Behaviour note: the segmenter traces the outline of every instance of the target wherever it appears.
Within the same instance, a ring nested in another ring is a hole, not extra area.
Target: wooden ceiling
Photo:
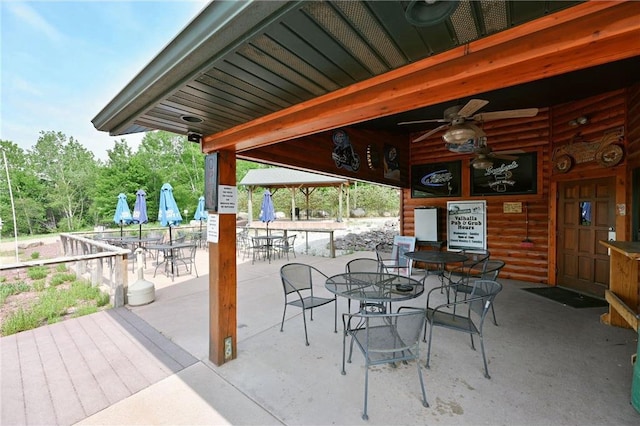
[[[456,9],[441,22],[427,26],[413,26],[404,14],[410,2],[394,1],[213,2],[92,120],[97,129],[116,135],[158,129],[184,134],[194,132],[203,135],[203,152],[231,148],[240,153],[283,141],[345,126],[380,128],[408,133],[419,128],[398,128],[396,122],[441,117],[444,108],[477,96],[491,101],[482,111],[549,106],[619,87],[638,80],[640,45],[640,2],[486,1],[460,1]]]

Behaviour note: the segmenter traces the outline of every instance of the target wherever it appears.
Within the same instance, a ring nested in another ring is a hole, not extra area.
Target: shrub
[[[77,276],[73,273],[58,273],[53,276],[52,277],[50,283],[51,286],[57,286],[64,283],[65,282],[71,282],[75,280]]]
[[[68,271],[66,265],[61,263],[56,266],[56,272],[60,272],[60,273]]]
[[[30,290],[30,286],[21,281],[13,283],[6,283],[0,284],[0,304],[4,303],[7,297],[13,295],[28,291]]]
[[[33,252],[32,252],[30,256],[32,257],[30,258],[34,260],[39,258],[40,257],[40,253],[36,251],[35,251]]]
[[[28,277],[34,280],[36,280],[44,278],[48,275],[48,270],[49,269],[44,266],[36,266],[28,268],[27,273]]]
[[[1,330],[3,336],[5,336],[17,333],[21,331],[37,328],[40,324],[38,317],[33,311],[27,311],[20,309],[4,320]]]

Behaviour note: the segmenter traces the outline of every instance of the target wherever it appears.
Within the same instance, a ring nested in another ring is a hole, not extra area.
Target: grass
[[[56,323],[68,317],[77,317],[93,313],[108,306],[110,300],[108,294],[102,292],[99,288],[91,286],[90,281],[77,279],[75,273],[69,273],[63,264],[56,267],[33,267],[28,269],[27,275],[31,281],[31,285],[23,281],[9,283],[4,280],[0,281],[0,305],[4,305],[9,297],[22,293],[31,292],[31,303],[25,305],[10,313],[4,318],[0,328],[1,335],[5,336],[32,329],[48,324]],[[55,271],[52,275],[50,271]]]

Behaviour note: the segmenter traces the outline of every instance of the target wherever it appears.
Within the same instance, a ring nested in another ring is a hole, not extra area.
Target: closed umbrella
[[[139,223],[139,238],[142,239],[142,224],[148,222],[147,208],[146,203],[146,192],[141,189],[136,192],[136,199],[133,212],[133,222]]]
[[[169,243],[172,244],[171,225],[181,224],[182,218],[176,202],[173,195],[173,191],[172,187],[168,182],[162,185],[160,193],[159,208],[158,219],[162,226],[169,226]]]
[[[121,233],[121,238],[123,235],[123,225],[131,223],[132,219],[131,213],[129,207],[127,203],[126,195],[123,193],[118,194],[118,198],[115,215],[114,216],[114,222],[120,225]]]
[[[205,197],[200,195],[197,207],[194,214],[194,220],[199,220],[202,224],[202,221],[206,221],[207,219],[207,213],[205,209]]]
[[[267,190],[264,191],[260,214],[259,217],[262,222],[266,224],[267,236],[269,233],[268,227],[269,223],[275,220],[275,212],[271,196],[271,193]]]

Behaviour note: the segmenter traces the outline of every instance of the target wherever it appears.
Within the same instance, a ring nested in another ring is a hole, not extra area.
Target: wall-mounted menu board
[[[447,202],[447,248],[450,250],[483,250],[487,249],[486,232],[487,221],[486,212],[486,201],[460,201],[460,202]]]
[[[511,155],[518,158],[514,160],[503,160],[492,157],[493,165],[486,169],[472,169],[471,180],[471,196],[498,195],[523,194],[535,194],[537,190],[537,152],[527,153]]]
[[[440,197],[456,197],[461,195],[461,161],[453,161],[442,163],[432,163],[412,166],[411,171],[411,198],[417,198]]]

